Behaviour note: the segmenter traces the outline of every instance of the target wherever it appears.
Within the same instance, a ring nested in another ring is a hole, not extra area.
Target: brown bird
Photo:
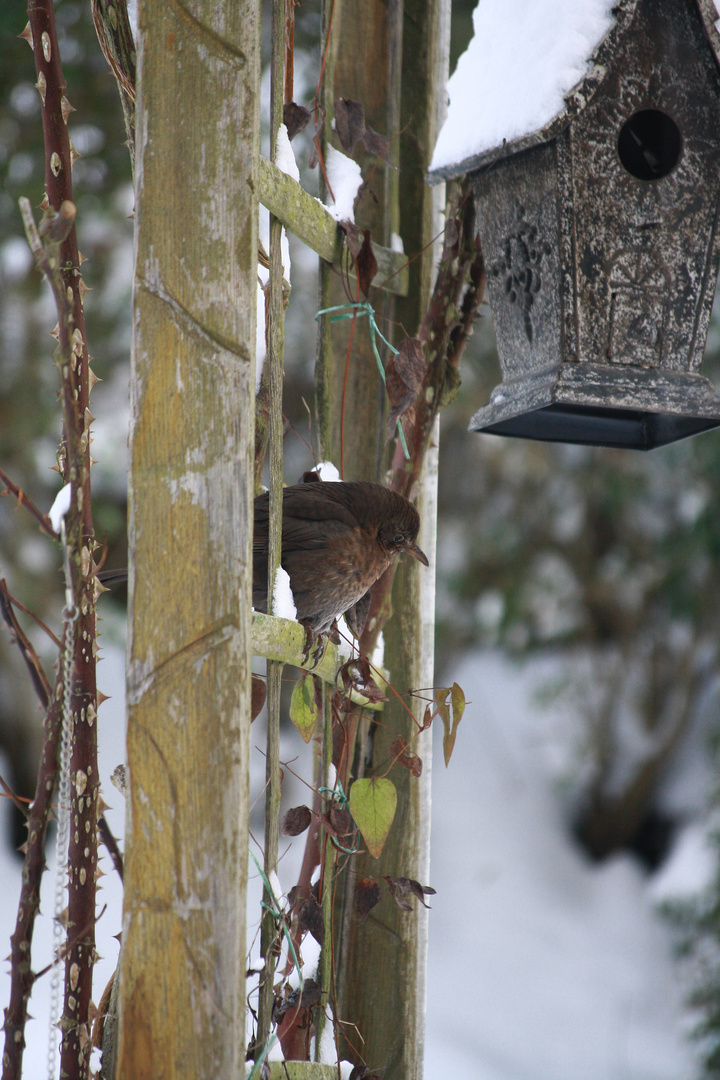
[[[371,587],[398,555],[405,551],[427,567],[429,561],[416,543],[420,521],[417,510],[405,497],[378,484],[367,482],[326,482],[300,483],[284,489],[281,564],[289,576],[298,619],[316,633],[326,632],[341,615],[345,613],[352,632],[359,637],[368,614]],[[267,611],[267,577],[269,497],[266,492],[255,499],[255,526],[253,548],[253,605],[257,611]]]
[[[341,615],[345,614],[351,631],[359,638],[366,620],[370,604],[370,589],[397,555],[405,551],[427,567],[428,559],[416,543],[420,521],[416,508],[403,496],[376,483],[366,482],[309,482],[288,487],[283,490],[282,565],[289,577],[298,619],[315,634],[327,632]],[[254,500],[253,577],[253,607],[260,612],[267,612],[267,581],[269,494],[264,492]],[[125,570],[102,571],[97,576],[107,586],[127,579]]]

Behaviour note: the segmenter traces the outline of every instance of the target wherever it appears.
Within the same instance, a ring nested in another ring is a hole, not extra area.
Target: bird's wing
[[[305,550],[322,549],[329,537],[347,534],[358,527],[358,522],[350,510],[340,502],[330,497],[325,484],[308,484],[284,489],[283,498],[283,548],[288,547]],[[255,500],[254,550],[267,548],[269,513],[269,498],[265,495]]]

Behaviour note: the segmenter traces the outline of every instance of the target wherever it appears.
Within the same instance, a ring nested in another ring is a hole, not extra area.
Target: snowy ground
[[[468,657],[454,675],[472,702],[465,714],[449,769],[445,770],[439,741],[434,755],[431,882],[437,890],[430,919],[426,1080],[586,1080],[686,1080],[698,1074],[686,1036],[687,1025],[670,934],[652,906],[652,883],[632,858],[618,857],[597,868],[567,838],[559,800],[548,781],[547,757],[541,734],[551,719],[528,708],[529,680],[495,654]]]
[[[438,741],[433,776],[433,838],[431,883],[437,890],[430,917],[426,1080],[689,1080],[698,1074],[686,1036],[687,1024],[669,930],[652,908],[653,882],[628,858],[618,858],[599,868],[591,866],[566,838],[557,795],[553,793],[541,736],[549,720],[528,708],[528,680],[495,654],[468,657],[454,674],[471,701],[461,725],[453,761],[446,771]],[[100,687],[113,698],[100,711],[101,777],[113,829],[122,835],[123,801],[108,780],[122,756],[123,679],[121,650],[110,646],[99,668]],[[118,946],[112,937],[120,929],[120,889],[106,857],[100,905],[109,905],[97,928],[102,955],[94,996],[97,1000],[115,964]],[[44,977],[32,1002],[25,1075],[33,1080],[46,1075],[49,979]],[[0,940],[7,943],[14,923],[20,865],[5,843],[0,851]],[[50,952],[51,868],[33,957],[35,968],[46,964]],[[0,982],[0,1005],[6,1005],[8,982],[4,973]]]

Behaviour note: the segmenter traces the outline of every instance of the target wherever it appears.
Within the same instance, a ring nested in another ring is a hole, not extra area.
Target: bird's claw
[[[305,643],[302,656],[302,667],[306,670],[313,670],[318,667],[324,656],[325,650],[325,635],[314,631],[309,620],[300,620],[300,624],[305,628]],[[314,663],[309,667],[310,653],[315,649]]]

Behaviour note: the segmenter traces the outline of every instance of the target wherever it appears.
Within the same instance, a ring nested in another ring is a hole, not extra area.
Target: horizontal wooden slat
[[[343,661],[342,657],[338,658],[337,646],[325,640],[324,652],[317,666],[313,666],[319,658],[313,649],[307,661],[302,660],[305,646],[305,630],[299,623],[284,619],[253,612],[252,621],[252,654],[306,669],[332,685],[336,685],[337,671]],[[354,702],[370,709],[382,710],[384,702],[369,702],[360,693],[352,692],[351,697]],[[381,678],[374,679],[384,690]]]
[[[309,194],[291,177],[284,173],[262,155],[259,160],[259,200],[289,230],[326,261],[339,268],[344,257],[344,234],[334,218],[318,200]],[[373,286],[382,287],[395,294],[403,296],[407,295],[409,279],[407,257],[403,254],[373,243],[373,249],[378,265],[378,270],[373,280]]]

